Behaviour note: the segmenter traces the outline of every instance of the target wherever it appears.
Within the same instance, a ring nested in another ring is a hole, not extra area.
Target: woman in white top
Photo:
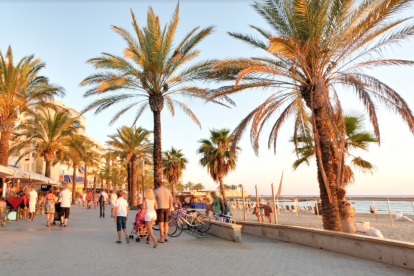
[[[153,226],[154,222],[157,218],[156,211],[157,207],[157,203],[155,199],[154,194],[152,189],[149,188],[145,191],[144,196],[144,200],[142,208],[145,212],[145,221],[147,230],[149,235],[149,240],[148,238],[147,244],[151,244],[151,239],[153,239],[154,243],[154,247],[155,249],[157,245],[157,241],[153,233],[152,224]]]

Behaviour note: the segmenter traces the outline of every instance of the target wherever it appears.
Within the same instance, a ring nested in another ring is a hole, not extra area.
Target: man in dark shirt
[[[264,214],[265,216],[269,221],[269,223],[273,223],[272,222],[273,209],[270,202],[269,201],[267,205],[260,204],[259,207],[259,208],[264,210]],[[263,221],[264,223],[264,218]]]

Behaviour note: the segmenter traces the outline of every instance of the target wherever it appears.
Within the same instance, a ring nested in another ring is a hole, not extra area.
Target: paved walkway
[[[185,233],[177,238],[171,238],[168,243],[161,244],[155,249],[145,244],[132,241],[127,245],[124,239],[122,245],[115,244],[116,237],[115,224],[109,213],[111,209],[107,208],[107,217],[103,219],[99,218],[99,210],[76,206],[72,208],[68,228],[47,228],[44,215],[38,216],[34,222],[21,221],[17,222],[9,222],[7,228],[0,228],[0,275],[19,275],[40,276],[55,275],[142,275],[188,275],[296,275],[300,276],[321,275],[414,275],[414,271],[397,268],[383,264],[299,245],[246,235],[243,235],[243,243],[237,244],[211,236],[206,239],[197,239]],[[133,228],[130,222],[136,213],[132,211],[127,223],[129,231]]]

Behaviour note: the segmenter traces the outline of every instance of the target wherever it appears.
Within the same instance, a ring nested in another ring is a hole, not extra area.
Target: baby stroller
[[[148,237],[147,237],[148,233],[145,224],[145,211],[144,213],[142,209],[139,209],[136,215],[135,220],[135,221],[131,223],[134,225],[132,230],[129,236],[130,239],[134,239],[134,235],[136,235],[136,242],[140,242],[140,238],[141,239],[145,238],[146,236],[148,241]]]

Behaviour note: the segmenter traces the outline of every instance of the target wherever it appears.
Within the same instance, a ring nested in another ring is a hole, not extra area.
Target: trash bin
[[[361,221],[359,222],[355,222],[356,230],[358,232],[364,232],[364,233],[371,228],[370,226],[370,222],[365,221]]]

